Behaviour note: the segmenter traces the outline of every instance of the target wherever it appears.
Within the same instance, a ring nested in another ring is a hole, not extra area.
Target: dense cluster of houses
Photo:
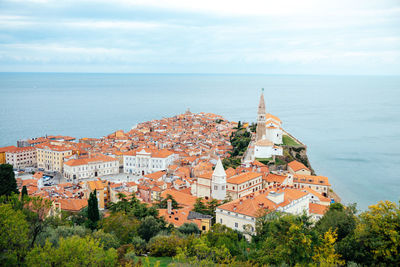
[[[209,230],[212,216],[201,214],[193,211],[196,199],[202,197],[204,202],[214,199],[223,204],[216,209],[215,220],[236,230],[254,232],[256,218],[272,210],[297,214],[306,213],[316,220],[322,216],[330,204],[329,193],[330,185],[327,177],[311,175],[311,171],[299,161],[291,161],[283,170],[273,171],[266,165],[256,160],[245,162],[237,168],[224,168],[220,158],[227,158],[232,148],[229,138],[238,123],[228,121],[218,115],[207,113],[192,114],[189,110],[184,114],[138,124],[127,132],[120,130],[102,138],[83,138],[79,140],[66,136],[47,136],[18,142],[18,147],[12,146],[0,148],[0,164],[7,163],[12,164],[15,170],[34,168],[35,172],[30,176],[17,177],[19,187],[27,186],[29,195],[52,199],[54,210],[62,210],[77,212],[86,206],[90,193],[96,191],[100,210],[107,212],[107,205],[112,202],[118,202],[123,197],[135,197],[150,205],[170,195],[179,203],[180,209],[173,209],[170,200],[167,208],[158,210],[166,221],[176,226],[189,222],[195,223],[203,230]],[[259,119],[265,123],[256,145],[256,150],[263,141],[273,148],[281,149],[275,145],[282,140],[281,122],[276,116],[266,115]],[[62,175],[62,183],[46,185],[47,177],[52,171]],[[127,179],[116,181],[108,178],[114,175],[125,175]]]

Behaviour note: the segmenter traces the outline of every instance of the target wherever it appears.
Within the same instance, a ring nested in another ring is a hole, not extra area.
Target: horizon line
[[[62,72],[44,71],[0,71],[0,74],[107,74],[111,75],[115,74],[136,75],[254,75],[277,76],[400,76],[400,74],[315,74],[311,73],[307,74],[285,73],[237,73],[231,72],[233,73],[223,72],[219,73],[193,72],[74,72],[66,71]]]

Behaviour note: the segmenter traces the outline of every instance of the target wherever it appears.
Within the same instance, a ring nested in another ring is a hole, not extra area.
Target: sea
[[[76,73],[0,73],[0,146],[16,145],[16,140],[47,135],[65,135],[77,137],[101,137],[120,129],[127,131],[138,123],[183,113],[188,109],[193,112],[210,112],[222,115],[228,120],[252,122],[256,121],[257,107],[262,87],[264,91],[267,112],[276,115],[282,120],[284,129],[307,145],[308,157],[316,173],[327,177],[344,204],[357,203],[358,209],[363,210],[381,200],[400,201],[400,76],[342,76],[234,74],[98,74]]]

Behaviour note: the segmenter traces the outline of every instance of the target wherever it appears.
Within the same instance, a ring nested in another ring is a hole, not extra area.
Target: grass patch
[[[283,145],[290,146],[299,146],[301,145],[294,140],[294,139],[287,135],[283,135],[282,138]]]
[[[276,158],[275,161],[275,165],[284,165],[287,163],[285,161],[279,158]]]
[[[270,158],[256,158],[256,160],[266,165],[273,160],[271,156]]]
[[[150,266],[155,266],[158,260],[160,263],[159,267],[166,267],[173,261],[172,257],[152,257],[150,256],[148,257],[141,256],[136,258],[140,258],[143,264],[144,263],[145,263],[147,257],[149,260]]]

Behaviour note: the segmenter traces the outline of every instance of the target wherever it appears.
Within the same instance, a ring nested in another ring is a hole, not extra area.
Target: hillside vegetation
[[[283,265],[322,266],[365,265],[398,266],[400,262],[400,209],[398,204],[387,201],[371,206],[367,211],[357,214],[355,206],[344,206],[340,204],[333,204],[321,220],[314,225],[306,215],[298,216],[276,213],[265,214],[258,219],[255,232],[249,242],[243,234],[220,224],[214,224],[210,232],[201,233],[195,224],[185,224],[177,229],[169,225],[160,217],[155,207],[149,207],[133,197],[128,201],[122,196],[121,201],[110,206],[110,215],[106,217],[101,216],[95,224],[89,223],[88,211],[84,210],[78,214],[62,213],[60,217],[46,217],[49,203],[41,199],[25,196],[22,200],[18,195],[12,194],[8,196],[2,196],[0,202],[0,257],[4,266],[161,266],[254,266]],[[150,258],[142,257],[149,254]]]

